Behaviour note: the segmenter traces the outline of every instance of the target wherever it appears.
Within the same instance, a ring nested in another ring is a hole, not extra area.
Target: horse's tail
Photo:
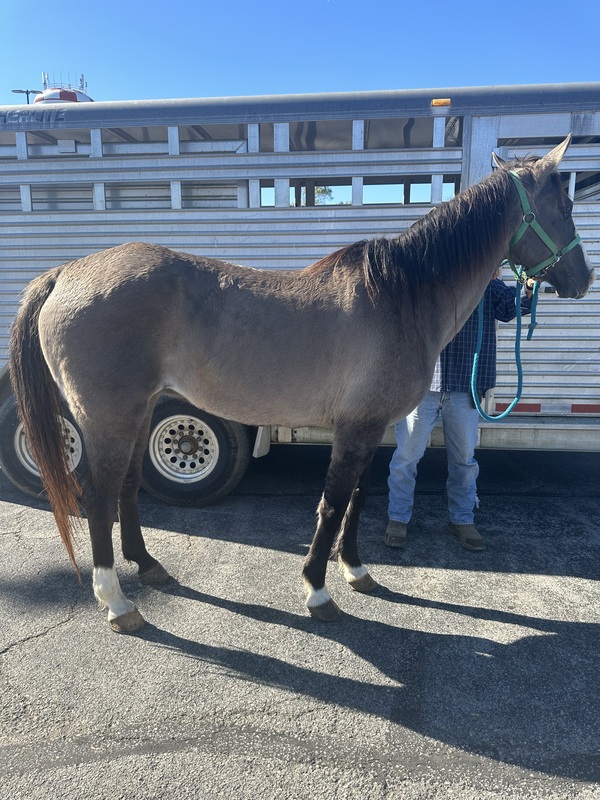
[[[56,523],[70,560],[80,580],[80,574],[74,557],[71,516],[80,516],[78,500],[81,493],[74,471],[70,471],[61,420],[63,409],[59,389],[52,377],[42,351],[38,325],[41,309],[53,290],[61,268],[57,268],[43,274],[31,283],[11,330],[9,363],[11,379],[19,417],[22,423],[26,438],[51,504]]]

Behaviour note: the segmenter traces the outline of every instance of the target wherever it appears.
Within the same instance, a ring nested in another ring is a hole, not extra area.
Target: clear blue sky
[[[410,0],[207,0],[181,0],[171,3],[160,0],[104,0],[89,3],[67,0],[54,4],[39,0],[4,0],[0,9],[0,106],[20,102],[12,88],[40,89],[42,71],[75,81],[84,72],[90,95],[97,100],[244,95],[564,82],[600,81],[600,4],[595,0],[519,0],[491,3],[484,0]]]

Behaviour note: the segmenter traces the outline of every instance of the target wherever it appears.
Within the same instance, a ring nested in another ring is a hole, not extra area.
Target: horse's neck
[[[433,283],[431,287],[433,307],[431,311],[438,316],[438,333],[444,347],[462,327],[475,309],[500,263],[508,253],[510,239],[517,227],[520,216],[520,209],[512,193],[508,191],[506,202],[499,207],[485,209],[486,199],[477,197],[478,187],[473,188],[474,197],[469,209],[462,214],[458,222],[452,225],[449,216],[446,229],[442,226],[438,235],[443,239],[448,253],[462,255],[461,244],[476,224],[476,220],[484,218],[487,213],[493,225],[486,248],[476,252],[464,247],[464,258],[458,267],[448,273],[445,280]]]

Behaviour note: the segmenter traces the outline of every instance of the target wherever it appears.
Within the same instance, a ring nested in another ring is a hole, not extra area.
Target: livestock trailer
[[[42,488],[17,419],[6,367],[9,330],[24,287],[37,275],[53,266],[127,241],[138,240],[264,269],[301,269],[338,248],[359,239],[398,234],[431,209],[491,172],[493,151],[505,159],[547,152],[571,131],[574,140],[559,168],[574,203],[574,218],[593,265],[600,262],[600,83],[584,83],[302,95],[111,102],[80,102],[0,107],[0,464],[13,483],[34,494]],[[583,300],[569,301],[541,292],[535,337],[523,347],[524,390],[521,402],[504,422],[480,424],[480,448],[594,450],[600,446],[600,291],[596,284]],[[330,430],[274,427],[254,430],[209,415],[177,399],[166,398],[157,405],[144,466],[144,486],[158,496],[174,501],[207,503],[228,492],[243,473],[250,455],[265,454],[272,443],[317,443],[331,441]],[[486,400],[488,413],[500,412],[512,399],[516,382],[513,323],[499,326],[498,386]],[[75,467],[82,469],[86,457],[75,424],[66,419],[65,436]],[[434,430],[431,445],[443,444],[442,430]],[[389,429],[383,443],[394,441]],[[181,444],[175,457],[172,442]]]

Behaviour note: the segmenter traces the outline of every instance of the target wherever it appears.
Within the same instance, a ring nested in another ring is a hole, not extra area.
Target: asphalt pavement
[[[363,559],[382,588],[370,596],[351,591],[332,562],[327,585],[345,615],[334,624],[314,621],[306,614],[299,570],[310,541],[328,456],[327,447],[280,447],[254,462],[234,494],[207,510],[170,507],[141,494],[141,515],[148,547],[174,578],[159,590],[140,584],[131,565],[116,561],[123,589],[148,621],[140,636],[115,635],[92,597],[90,544],[85,530],[78,538],[77,555],[84,581],[80,587],[67,559],[46,503],[23,495],[0,474],[0,800],[107,798],[318,800],[483,800],[517,798],[556,800],[600,798],[600,454],[480,452],[478,525],[489,542],[485,553],[464,552],[446,529],[444,450],[428,450],[420,469],[415,514],[406,551],[396,552],[384,546],[389,449],[378,452],[360,534]]]

